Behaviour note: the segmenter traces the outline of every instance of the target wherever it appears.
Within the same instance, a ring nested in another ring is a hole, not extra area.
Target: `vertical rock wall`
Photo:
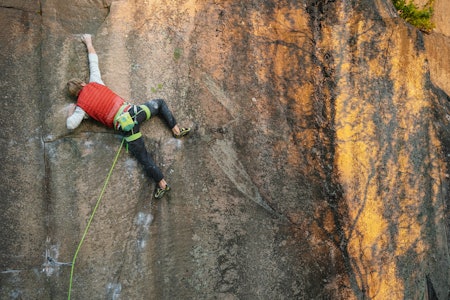
[[[335,117],[336,141],[336,166],[348,211],[345,227],[352,283],[356,283],[360,290],[357,296],[381,299],[391,298],[419,299],[426,289],[426,276],[431,277],[435,286],[443,287],[448,286],[448,249],[446,245],[445,211],[447,195],[446,166],[437,118],[447,124],[442,113],[435,113],[448,106],[446,98],[439,100],[435,90],[428,87],[429,76],[423,37],[421,33],[390,18],[384,18],[385,26],[380,26],[378,13],[366,15],[364,7],[356,7],[350,19],[348,6],[343,4],[336,6],[338,21],[326,34],[324,44],[331,42],[334,52],[334,75],[336,79]],[[448,290],[439,288],[439,298],[446,299]],[[384,7],[380,5],[377,9],[382,12]]]
[[[1,224],[0,281],[1,299],[25,297],[32,289],[37,297],[48,298],[45,276],[42,276],[41,267],[45,239],[46,215],[44,178],[44,156],[41,137],[41,85],[41,53],[40,49],[41,37],[41,21],[40,8],[37,3],[14,6],[6,3],[6,7],[1,7],[0,56],[0,84],[1,96],[0,104],[2,129],[0,136],[1,162],[0,206]]]
[[[445,155],[449,145],[447,84],[436,62],[441,56],[430,50],[438,44],[398,19],[389,1],[246,1],[86,1],[49,0],[38,3],[2,1],[1,63],[5,70],[0,76],[3,133],[2,138],[1,233],[0,299],[59,299],[67,297],[71,261],[120,144],[120,136],[89,119],[73,132],[65,129],[65,118],[71,99],[65,91],[65,82],[72,77],[88,78],[87,53],[77,34],[88,32],[93,34],[104,82],[127,100],[138,104],[152,98],[165,98],[181,125],[195,129],[188,139],[174,140],[163,122],[154,117],[141,128],[148,148],[161,167],[173,189],[161,202],[151,198],[154,187],[131,156],[123,149],[74,268],[72,299],[353,299],[420,298],[431,284],[440,299],[446,299],[449,289],[449,262],[445,202],[448,198]]]

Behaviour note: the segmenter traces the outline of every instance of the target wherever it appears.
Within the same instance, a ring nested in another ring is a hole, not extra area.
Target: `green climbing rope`
[[[92,212],[84,232],[82,237],[79,243],[72,261],[71,267],[70,280],[68,295],[68,300],[70,300],[71,296],[72,285],[74,268],[76,259],[79,251],[81,247],[88,232],[90,226],[95,214],[98,207],[105,191],[111,175],[117,161],[123,145],[125,139],[122,139],[122,142],[118,150],[108,174],[103,187],[96,204]]]

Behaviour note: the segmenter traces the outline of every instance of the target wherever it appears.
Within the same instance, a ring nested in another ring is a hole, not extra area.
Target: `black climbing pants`
[[[145,110],[141,107],[145,105],[150,111],[150,117],[160,115],[164,120],[169,128],[172,129],[177,124],[175,119],[164,100],[162,99],[154,99],[156,100],[151,100],[141,105],[131,105],[128,111],[135,121],[133,129],[127,132],[121,131],[124,137],[127,137],[137,133],[140,131],[140,124],[141,124],[148,119]],[[128,149],[143,167],[145,173],[157,183],[165,177],[157,166],[151,156],[146,149],[143,137],[142,136],[137,139],[128,143]]]

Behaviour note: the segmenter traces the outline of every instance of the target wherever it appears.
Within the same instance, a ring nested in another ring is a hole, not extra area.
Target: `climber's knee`
[[[145,110],[146,116],[146,120],[150,119],[151,115],[151,112],[148,106],[146,105],[140,105],[140,107],[144,112]]]

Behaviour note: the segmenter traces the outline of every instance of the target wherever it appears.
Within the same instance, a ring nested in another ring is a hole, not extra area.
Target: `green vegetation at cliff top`
[[[425,5],[423,9],[419,9],[413,2],[406,3],[406,0],[393,0],[393,3],[399,14],[403,19],[412,25],[425,32],[429,32],[436,26],[431,22],[431,18],[433,14],[433,8],[432,8],[434,0],[429,0],[427,4]]]

